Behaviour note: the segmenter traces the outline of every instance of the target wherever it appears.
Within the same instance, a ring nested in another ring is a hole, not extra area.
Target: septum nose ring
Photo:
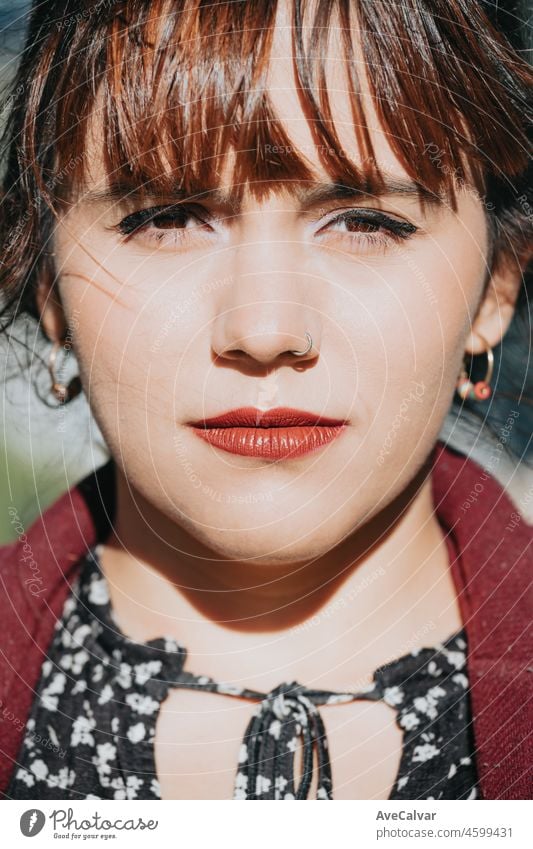
[[[313,342],[310,333],[306,331],[305,335],[308,344],[307,348],[303,351],[295,351],[293,350],[289,352],[297,356],[303,356],[309,353],[313,346]]]

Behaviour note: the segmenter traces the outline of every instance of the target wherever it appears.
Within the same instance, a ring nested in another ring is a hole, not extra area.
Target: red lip
[[[346,420],[325,417],[306,411],[285,407],[280,407],[265,411],[252,407],[241,407],[213,417],[190,423],[201,438],[215,446],[231,453],[268,459],[280,459],[302,455],[326,445],[342,433],[346,424]]]

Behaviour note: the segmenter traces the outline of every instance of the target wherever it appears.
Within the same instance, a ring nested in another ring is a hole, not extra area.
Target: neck
[[[218,667],[206,669],[205,656],[214,649],[224,653],[253,649],[255,668],[262,645],[271,660],[273,638],[264,639],[269,631],[283,649],[283,658],[294,656],[296,667],[304,655],[342,641],[349,632],[352,655],[354,639],[373,645],[375,657],[367,660],[371,666],[405,643],[405,650],[428,644],[427,630],[432,641],[449,636],[460,624],[443,533],[434,510],[429,460],[402,494],[324,555],[305,562],[268,564],[224,559],[154,508],[130,486],[121,471],[117,468],[117,506],[114,530],[102,549],[102,568],[108,579],[113,607],[120,627],[135,640],[148,640],[163,634],[175,636],[192,654],[196,651],[203,656],[202,672],[213,675]],[[230,674],[233,666],[220,667]]]

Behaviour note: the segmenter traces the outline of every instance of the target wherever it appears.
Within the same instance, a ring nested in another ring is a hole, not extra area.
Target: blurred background
[[[103,439],[91,415],[86,399],[83,394],[69,404],[59,408],[50,408],[40,398],[48,400],[49,375],[38,356],[48,356],[49,349],[36,344],[35,323],[21,322],[12,332],[22,344],[10,336],[0,339],[0,411],[2,435],[0,446],[0,544],[14,538],[15,534],[7,507],[14,507],[25,528],[64,491],[74,485],[93,469],[103,464],[109,456]],[[15,71],[24,41],[30,3],[25,0],[0,0],[0,84],[2,92]],[[73,354],[65,368],[65,376],[78,372]],[[31,369],[26,369],[28,354],[23,345],[29,346]]]
[[[36,328],[33,322],[19,322],[15,332],[18,339],[24,340],[30,351],[31,369],[21,369],[20,363],[26,364],[29,354],[9,335],[0,339],[0,413],[2,425],[2,440],[0,444],[0,544],[16,536],[7,508],[14,507],[25,528],[63,492],[105,461],[109,456],[103,439],[91,415],[86,399],[83,394],[65,407],[49,408],[40,396],[47,399],[48,374],[34,350],[47,357],[49,349],[36,345]],[[510,446],[519,457],[526,457],[532,463],[533,398],[526,398],[519,406],[512,399],[498,398],[498,420],[502,422],[501,434],[494,436],[483,427],[477,436],[451,409],[443,427],[440,437],[450,445],[478,462],[502,483],[524,517],[533,523],[533,471],[523,463],[510,460],[501,445]],[[0,83],[3,89],[15,70],[24,39],[29,3],[18,0],[0,0]],[[533,0],[515,0],[508,4],[524,32],[530,59],[533,42]],[[517,337],[517,328],[514,322],[503,340],[505,344],[513,345]],[[68,374],[77,374],[75,359],[72,353],[66,366]],[[523,352],[525,370],[532,368],[532,350]],[[508,417],[515,418],[518,412],[521,428],[504,426]],[[495,374],[501,352],[499,348],[495,350]]]

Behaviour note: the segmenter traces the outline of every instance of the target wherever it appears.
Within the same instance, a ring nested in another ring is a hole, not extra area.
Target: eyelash
[[[156,245],[167,244],[170,238],[171,245],[176,247],[186,242],[188,231],[185,227],[165,228],[149,227],[164,218],[174,221],[181,219],[184,224],[191,218],[195,217],[200,224],[209,224],[201,218],[197,207],[181,203],[171,206],[155,207],[139,210],[127,216],[112,228],[124,237],[125,242],[143,233]],[[369,232],[357,231],[352,235],[348,232],[341,235],[347,236],[352,244],[355,242],[364,247],[387,249],[391,242],[398,244],[412,236],[419,228],[410,223],[395,219],[378,210],[368,209],[351,209],[333,216],[318,230],[319,234],[333,225],[341,223],[347,226],[353,223],[379,228]]]

